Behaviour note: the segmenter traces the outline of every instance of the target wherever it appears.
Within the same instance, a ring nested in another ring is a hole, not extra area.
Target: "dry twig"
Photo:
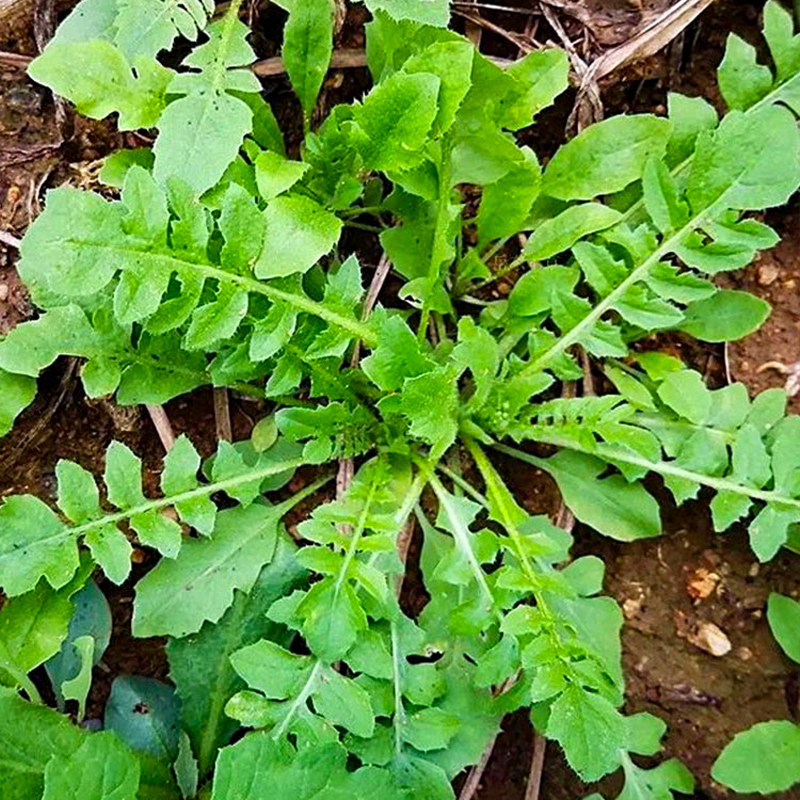
[[[29,56],[14,53],[6,51],[0,51],[0,62],[9,66],[25,68],[33,59]]]
[[[387,256],[383,253],[371,281],[364,303],[362,319],[366,319],[374,308],[391,266]],[[343,496],[352,481],[354,474],[354,462],[352,458],[345,458],[339,460],[336,482],[336,495],[337,499]],[[358,367],[361,343],[358,339],[355,343],[350,363],[353,368]]]
[[[569,57],[573,71],[577,77],[579,86],[578,95],[567,123],[567,131],[575,131],[579,132],[588,124],[603,119],[604,111],[596,78],[590,72],[590,68],[580,55],[561,24],[556,14],[548,4],[540,1],[540,7],[545,18],[560,40]]]
[[[480,27],[489,30],[503,38],[525,53],[529,53],[536,49],[530,42],[525,41],[523,37],[475,14],[464,11],[454,10],[455,14]]]
[[[525,800],[538,800],[541,784],[547,741],[543,736],[534,732],[533,752],[525,796]]]
[[[0,230],[0,243],[13,248],[19,249],[21,245],[21,240],[6,231]]]
[[[365,67],[367,63],[365,50],[361,49],[338,49],[333,52],[330,69],[354,68]],[[276,76],[284,73],[285,69],[281,57],[275,57],[256,62],[251,67],[252,71],[260,77]]]
[[[169,419],[162,405],[146,404],[146,408],[164,449],[167,453],[171,450],[175,441],[174,433]]]
[[[224,387],[215,387],[213,391],[213,400],[216,432],[217,440],[231,442],[233,438],[230,411],[228,390]]]
[[[675,38],[704,10],[715,0],[678,0],[675,4],[645,26],[642,30],[629,40],[609,50],[592,62],[585,80],[599,80],[624,65],[653,55],[665,47]]]

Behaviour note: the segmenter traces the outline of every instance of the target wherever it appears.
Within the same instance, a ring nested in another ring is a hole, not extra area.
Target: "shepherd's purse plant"
[[[359,100],[316,113],[331,55],[334,8],[330,0],[279,0],[288,13],[282,55],[303,118],[303,142],[292,158],[251,64],[255,58],[235,0],[216,18],[211,0],[82,0],[28,72],[92,119],[115,114],[120,130],[153,129],[153,148],[119,151],[106,158],[100,192],[58,187],[24,238],[18,269],[39,312],[0,341],[0,425],[5,433],[34,396],[37,376],[61,355],[79,357],[84,392],[124,404],[158,404],[207,384],[270,401],[252,439],[220,447],[205,461],[185,436],[165,456],[158,493],[144,493],[140,459],[121,442],[110,444],[101,482],[76,462],[59,461],[54,505],[28,494],[6,497],[0,509],[0,706],[0,776],[12,800],[247,799],[454,798],[451,780],[479,759],[507,713],[527,707],[536,732],[559,744],[572,768],[586,782],[623,769],[623,798],[661,798],[694,790],[692,775],[674,758],[645,770],[632,757],[657,754],[665,725],[651,714],[624,715],[618,604],[602,593],[603,561],[591,555],[570,560],[571,534],[523,507],[501,476],[510,458],[546,471],[579,522],[621,542],[660,535],[662,521],[647,475],[659,476],[678,504],[705,492],[719,533],[743,522],[761,562],[798,543],[800,515],[800,418],[786,415],[786,394],[773,389],[751,399],[742,383],[709,390],[700,374],[651,346],[653,333],[673,331],[710,343],[738,339],[757,329],[770,312],[763,299],[715,285],[714,275],[744,267],[779,239],[758,212],[785,204],[800,184],[800,37],[776,0],[765,5],[764,32],[773,64],[759,64],[753,47],[732,35],[717,77],[728,111],[721,119],[706,100],[670,94],[667,116],[622,115],[591,125],[559,148],[546,165],[515,136],[568,87],[568,60],[559,49],[540,49],[510,65],[497,64],[449,29],[447,0],[368,0],[367,59],[374,86]],[[43,704],[31,672],[45,663],[60,708],[84,716],[92,670],[108,643],[105,601],[91,577],[95,569],[118,585],[130,576],[132,541],[162,557],[135,585],[132,635],[166,637],[173,690],[127,679],[112,691],[103,733],[90,733]],[[779,721],[737,737],[715,766],[715,778],[741,791],[784,789],[800,779],[789,757],[776,758],[767,785],[740,773],[742,747],[787,754],[800,740],[796,724]],[[398,602],[411,528],[422,537],[419,565],[427,601],[417,615]],[[794,601],[774,596],[769,619],[789,656],[799,658]],[[354,465],[355,475],[287,535],[281,519]],[[155,718],[147,732],[119,711],[123,692],[153,704]],[[561,388],[584,377],[584,361],[606,382],[607,394],[563,397]],[[178,37],[198,42],[175,69],[162,64]],[[378,251],[392,267],[394,289],[381,291],[383,266],[363,254]]]

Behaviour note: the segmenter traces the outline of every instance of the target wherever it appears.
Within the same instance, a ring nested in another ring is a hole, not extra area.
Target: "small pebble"
[[[747,646],[743,646],[736,649],[736,655],[740,660],[745,661],[749,661],[753,656],[752,652]]]
[[[779,269],[773,264],[762,264],[758,270],[758,283],[762,286],[770,286],[779,276]]]
[[[713,592],[720,580],[720,575],[715,572],[710,571],[702,567],[698,567],[693,573],[687,583],[687,591],[691,598],[697,601],[705,599]]]
[[[692,644],[716,657],[721,657],[729,653],[732,648],[731,642],[725,633],[715,624],[708,622],[700,622],[696,633],[688,635],[687,638]]]
[[[628,619],[632,619],[636,617],[641,609],[643,598],[640,597],[635,599],[631,598],[625,600],[622,604],[623,615]]]

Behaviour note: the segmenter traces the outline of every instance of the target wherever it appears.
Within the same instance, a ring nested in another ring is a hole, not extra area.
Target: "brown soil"
[[[769,215],[767,220],[783,237],[779,245],[767,253],[762,253],[751,268],[732,278],[731,285],[735,288],[757,294],[772,304],[772,313],[760,330],[743,340],[729,344],[728,359],[732,379],[746,383],[753,394],[772,387],[785,387],[792,396],[789,409],[795,413],[800,412],[800,240],[797,236],[800,207],[796,201],[792,206]]]
[[[660,539],[622,545],[577,527],[578,553],[598,553],[607,562],[606,588],[624,608],[623,656],[628,682],[626,710],[654,712],[668,723],[665,753],[683,759],[697,777],[697,798],[722,798],[726,793],[709,779],[710,764],[733,734],[755,722],[775,718],[799,719],[800,671],[779,653],[764,619],[765,600],[770,590],[800,596],[800,557],[785,552],[765,567],[756,565],[742,529],[721,537],[711,532],[707,503],[697,500],[677,510],[657,485],[652,487],[662,497],[665,534]],[[109,403],[88,403],[82,394],[76,364],[64,358],[41,377],[39,399],[21,417],[13,433],[0,442],[0,496],[19,491],[52,497],[54,468],[58,458],[70,458],[100,473],[104,450],[112,438],[120,438],[144,458],[148,487],[154,488],[163,451],[146,412],[120,415]],[[0,229],[19,236],[38,211],[44,188],[68,181],[84,185],[92,179],[94,161],[123,142],[109,125],[90,123],[69,116],[64,127],[56,124],[52,99],[25,79],[23,72],[0,61]],[[718,102],[712,78],[727,31],[734,29],[754,42],[759,5],[731,0],[711,7],[666,51],[613,77],[603,88],[606,113],[663,109],[667,89],[702,95]],[[753,392],[785,383],[787,377],[775,369],[757,370],[771,360],[789,366],[800,361],[800,292],[800,252],[796,206],[767,217],[785,237],[780,246],[731,279],[733,285],[761,295],[773,305],[774,313],[761,332],[728,348],[730,376],[746,382]],[[99,717],[112,680],[118,674],[167,675],[161,640],[133,640],[129,634],[133,582],[121,588],[103,582],[114,615],[114,638],[94,681],[88,716]],[[523,712],[507,718],[477,796],[481,800],[523,800],[531,754],[531,727]],[[641,20],[666,3],[595,2],[574,5],[561,21],[574,40],[582,32],[581,15],[591,14],[593,32],[602,45],[624,40]],[[187,432],[204,455],[212,451],[216,440],[211,392],[203,390],[169,403],[166,408],[176,433]],[[0,335],[33,313],[13,269],[16,252],[0,244]],[[536,469],[518,466],[504,470],[520,500],[531,512],[555,514],[559,498],[552,481]],[[594,788],[579,784],[555,746],[547,747],[541,800],[565,800],[588,794]],[[568,96],[547,113],[526,138],[543,156],[553,151],[561,139],[574,97]],[[670,340],[662,345],[674,347],[718,384],[726,379],[723,349]],[[332,73],[324,89],[328,104],[358,95],[368,83],[363,70]],[[717,658],[691,643],[701,623],[715,623],[731,641],[730,653]],[[295,103],[284,79],[276,78],[266,88],[282,120],[299,133]],[[260,405],[233,397],[231,407],[235,439],[246,436],[260,412]],[[274,11],[256,17],[259,54],[275,54]],[[342,46],[359,46],[361,11],[351,14],[339,35]],[[516,55],[504,38],[483,30],[483,49],[508,57]],[[0,49],[30,53],[31,37],[17,31],[15,40],[0,41]],[[527,17],[498,13],[491,19],[511,30],[524,30]],[[134,578],[151,566],[149,554],[140,552]],[[618,775],[598,787],[609,797],[619,788]],[[555,34],[542,23],[540,40],[555,40]],[[705,599],[692,598],[699,586],[713,588]],[[800,787],[783,795],[784,800],[800,800]],[[406,586],[410,605],[415,605],[414,588]],[[413,564],[418,542],[414,539],[409,556]]]

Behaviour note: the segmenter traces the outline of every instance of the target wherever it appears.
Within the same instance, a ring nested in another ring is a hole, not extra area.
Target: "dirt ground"
[[[623,656],[628,684],[626,711],[652,711],[668,724],[665,755],[681,757],[698,779],[696,798],[723,798],[727,793],[709,779],[709,769],[716,755],[736,732],[758,721],[775,718],[800,719],[800,671],[778,651],[763,615],[770,590],[800,597],[800,557],[784,552],[768,565],[757,565],[741,529],[720,537],[711,531],[707,502],[700,500],[677,508],[660,492],[666,533],[661,539],[622,545],[577,527],[578,552],[600,554],[607,566],[606,590],[618,599],[624,611]],[[24,67],[0,52],[0,230],[19,236],[39,211],[45,190],[62,182],[90,185],[99,158],[115,147],[141,143],[115,133],[111,125],[85,122],[70,113],[59,123],[51,96],[25,79]],[[96,473],[102,470],[102,455],[112,438],[121,439],[143,457],[151,489],[155,484],[163,450],[145,410],[117,410],[108,402],[90,402],[83,396],[74,360],[63,359],[42,376],[37,402],[22,415],[13,433],[0,441],[0,496],[21,491],[52,496],[56,460],[69,457]],[[719,386],[729,379],[744,381],[754,393],[770,386],[793,386],[800,361],[800,257],[797,198],[792,206],[767,216],[785,239],[745,270],[729,277],[730,285],[756,293],[771,302],[774,312],[760,332],[727,349],[669,338],[663,341]],[[702,95],[719,103],[712,76],[730,29],[757,43],[759,4],[719,0],[663,52],[604,81],[602,96],[606,114],[634,111],[663,111],[668,90]],[[133,581],[121,588],[105,583],[115,620],[112,644],[95,676],[88,716],[99,715],[113,677],[121,673],[165,677],[166,665],[160,640],[133,640],[129,633]],[[668,5],[666,1],[607,0],[565,1],[557,12],[567,34],[590,54],[625,40],[642,22]],[[524,713],[507,718],[477,796],[481,800],[523,800],[531,757],[531,730]],[[216,445],[211,390],[200,390],[166,405],[176,434],[187,432],[204,455]],[[0,243],[0,335],[34,313],[13,270],[17,251]],[[531,512],[555,514],[560,499],[547,475],[518,465],[508,476],[518,496]],[[569,800],[591,792],[573,776],[553,744],[546,751],[541,800]],[[522,137],[544,158],[561,142],[575,96],[571,92]],[[533,16],[485,12],[486,18],[507,31],[530,32],[540,41],[558,40],[532,0],[515,0],[514,6],[533,9]],[[364,70],[350,70],[330,75],[324,92],[327,104],[352,97],[368,84]],[[264,86],[282,121],[299,134],[297,108],[284,78],[270,78]],[[260,12],[256,1],[250,3],[260,57],[275,54],[274,11]],[[246,437],[262,408],[256,401],[231,398],[234,438]],[[34,53],[30,30],[0,31],[0,50],[22,55]],[[730,653],[716,658],[697,645],[711,622],[731,641]],[[363,46],[363,9],[352,12],[339,35],[340,46]],[[482,50],[511,58],[518,54],[509,37],[481,28]],[[619,789],[617,776],[597,787],[608,796]],[[133,577],[150,567],[142,551]],[[800,788],[775,797],[800,800]],[[413,567],[405,591],[414,595]],[[793,411],[800,411],[800,392],[792,400]]]

